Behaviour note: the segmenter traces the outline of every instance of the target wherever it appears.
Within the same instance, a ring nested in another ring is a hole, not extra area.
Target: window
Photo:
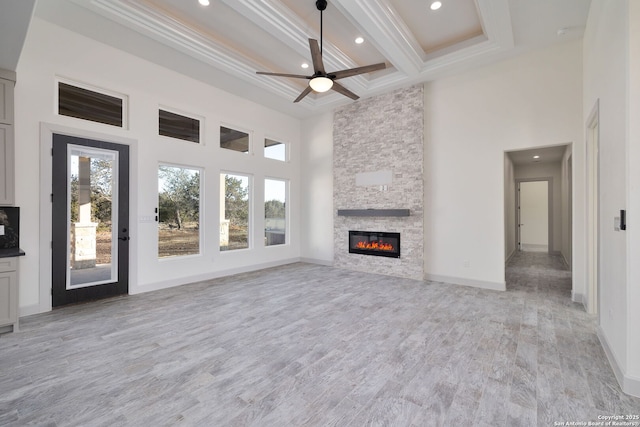
[[[160,165],[158,172],[158,189],[159,193],[158,210],[158,258],[192,255],[200,253],[200,186],[201,173],[199,169],[167,165]]]
[[[269,139],[265,137],[264,150],[264,156],[267,158],[282,161],[286,161],[287,153],[286,154],[287,145],[284,143]]]
[[[221,196],[220,205],[220,250],[223,251],[241,249],[249,248],[249,237],[250,203],[249,198],[250,192],[249,183],[250,181],[249,176],[226,173],[222,173],[220,179],[224,186],[224,192]]]
[[[283,180],[265,179],[265,245],[268,246],[286,244],[286,198],[287,182]]]
[[[240,152],[245,153],[249,153],[249,134],[244,132],[221,126],[220,129],[220,147],[222,148]]]
[[[119,127],[124,127],[124,97],[118,97],[109,95],[62,82],[58,82],[58,114],[106,124]]]
[[[159,135],[188,141],[198,143],[200,142],[200,120],[178,114],[165,110],[159,109]]]

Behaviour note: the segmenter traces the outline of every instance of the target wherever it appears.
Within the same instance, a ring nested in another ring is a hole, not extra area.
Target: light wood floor
[[[503,293],[445,284],[399,279],[307,264],[297,264],[149,293],[60,309],[23,319],[19,333],[0,336],[0,425],[77,426],[358,426],[369,425],[426,426],[552,426],[555,421],[596,421],[599,415],[640,414],[640,400],[621,393],[595,333],[594,319],[570,301],[570,276],[557,257],[536,253],[517,254],[508,267],[508,291]]]

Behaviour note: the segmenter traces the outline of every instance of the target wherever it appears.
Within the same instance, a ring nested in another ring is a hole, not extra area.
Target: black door
[[[56,307],[67,304],[99,299],[128,293],[129,217],[129,147],[125,145],[55,134],[53,134],[52,221],[52,305]]]

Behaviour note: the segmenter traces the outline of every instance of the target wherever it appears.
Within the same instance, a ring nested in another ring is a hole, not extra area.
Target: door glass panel
[[[117,272],[117,211],[117,152],[94,148],[68,145],[68,192],[69,196],[67,201],[69,225],[67,290],[118,281]]]

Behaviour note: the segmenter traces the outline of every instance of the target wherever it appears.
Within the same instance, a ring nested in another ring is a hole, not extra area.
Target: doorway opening
[[[505,276],[509,262],[518,257],[517,263],[538,259],[538,256],[522,256],[518,254],[539,253],[570,274],[571,270],[572,245],[571,234],[573,215],[571,206],[572,178],[572,144],[561,145],[506,152],[504,157],[505,237]],[[570,278],[568,286],[573,287]],[[570,291],[566,297],[573,297]]]

